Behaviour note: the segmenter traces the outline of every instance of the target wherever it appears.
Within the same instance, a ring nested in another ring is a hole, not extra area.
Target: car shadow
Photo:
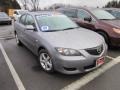
[[[48,73],[44,71],[43,70],[39,64],[36,64],[36,65],[32,67],[32,70],[36,72],[40,72],[45,73],[53,77],[65,79],[76,79],[80,78],[89,73],[89,72],[82,73],[76,74],[68,74],[70,75],[66,74],[65,74],[55,71],[52,73]]]
[[[109,46],[109,50],[120,51],[120,47],[111,46],[110,48]]]

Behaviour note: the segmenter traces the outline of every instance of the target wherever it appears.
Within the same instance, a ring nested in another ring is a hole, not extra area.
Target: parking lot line
[[[19,77],[19,76],[16,71],[11,62],[4,49],[1,43],[0,44],[0,49],[3,55],[8,66],[11,73],[16,84],[18,88],[18,90],[26,90],[22,82]]]
[[[110,56],[106,56],[107,58],[111,60],[116,59]]]
[[[112,60],[108,63],[93,71],[86,75],[82,78],[74,82],[67,86],[60,90],[81,90],[79,89],[88,83],[93,80],[97,77],[99,76],[112,67],[117,64],[120,63],[120,56]]]
[[[9,36],[7,37],[0,37],[0,40],[7,40],[14,39],[16,37]]]

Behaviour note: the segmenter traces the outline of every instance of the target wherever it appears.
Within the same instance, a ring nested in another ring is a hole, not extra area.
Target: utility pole
[[[24,8],[26,11],[27,7],[27,2],[28,1],[24,0]]]

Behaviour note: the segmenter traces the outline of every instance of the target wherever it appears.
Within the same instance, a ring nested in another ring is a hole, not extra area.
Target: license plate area
[[[102,66],[100,65],[104,64],[104,57],[102,57],[97,60],[96,61],[96,66]]]

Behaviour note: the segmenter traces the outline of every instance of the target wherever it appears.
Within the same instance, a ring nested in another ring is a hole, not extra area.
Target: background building
[[[18,4],[16,0],[0,0],[0,11],[4,11],[4,12],[8,13],[9,9],[20,9],[20,5]]]

